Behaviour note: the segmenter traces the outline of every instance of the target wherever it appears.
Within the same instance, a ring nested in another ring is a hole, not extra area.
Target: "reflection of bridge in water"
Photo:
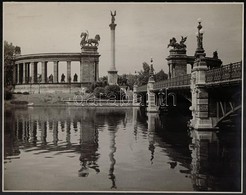
[[[238,157],[232,158],[228,154],[228,150],[235,150],[230,140],[218,140],[216,132],[207,132],[193,131],[190,133],[183,129],[188,129],[186,125],[187,118],[183,118],[178,116],[180,120],[176,121],[177,117],[161,116],[157,114],[151,113],[146,114],[137,108],[121,110],[99,109],[95,112],[92,108],[88,109],[68,108],[53,109],[47,108],[32,108],[34,109],[18,110],[13,111],[11,120],[7,121],[12,127],[9,132],[5,133],[5,159],[12,158],[18,158],[21,151],[26,152],[30,152],[36,155],[48,154],[45,158],[55,158],[56,155],[62,155],[67,154],[72,158],[79,154],[80,169],[78,171],[78,177],[87,177],[93,173],[98,175],[101,171],[99,160],[102,154],[99,150],[100,131],[105,131],[105,125],[108,132],[108,139],[109,146],[108,157],[109,161],[108,178],[112,183],[110,187],[117,189],[117,172],[115,168],[117,161],[116,155],[118,146],[116,138],[119,130],[119,125],[124,127],[129,123],[133,124],[131,133],[136,141],[141,140],[143,135],[147,139],[148,145],[145,150],[149,151],[149,162],[155,165],[156,156],[156,150],[163,150],[163,155],[167,155],[169,160],[165,163],[169,164],[170,169],[179,169],[179,172],[192,180],[194,189],[199,190],[209,190],[221,185],[228,185],[229,180],[220,180],[221,177],[227,178],[234,171],[233,167],[228,166],[230,162],[235,166],[240,167],[237,162]],[[221,173],[220,165],[226,171]],[[237,171],[234,176],[234,178],[239,178]],[[222,160],[228,161],[221,165]],[[234,186],[238,185],[235,180]],[[224,134],[220,133],[220,138]]]
[[[214,131],[189,130],[186,124],[187,117],[179,116],[179,112],[174,116],[170,116],[166,115],[162,116],[155,113],[149,113],[145,116],[145,112],[134,108],[133,111],[133,117],[136,117],[136,121],[134,129],[138,129],[138,125],[144,125],[148,130],[149,149],[151,153],[150,162],[154,161],[155,155],[154,155],[156,147],[160,147],[166,153],[170,160],[169,164],[171,169],[175,169],[179,164],[183,167],[178,171],[187,177],[191,178],[194,190],[199,191],[208,191],[215,190],[224,186],[225,190],[231,191],[240,189],[240,179],[241,175],[240,170],[241,165],[240,156],[240,146],[235,146],[240,143],[240,134],[239,127],[233,131],[231,129],[227,130],[227,126],[221,127],[221,131],[219,133]],[[229,150],[233,155],[229,156]],[[235,178],[232,182],[229,178]],[[232,140],[227,138],[233,136]],[[180,120],[176,120],[178,116]],[[141,120],[145,117],[145,121]],[[183,130],[187,128],[187,132]],[[223,164],[222,162],[226,160]]]

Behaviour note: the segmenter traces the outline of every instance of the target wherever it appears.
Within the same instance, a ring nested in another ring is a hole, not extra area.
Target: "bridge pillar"
[[[133,89],[133,103],[132,101],[133,106],[135,106],[139,105],[137,98],[137,85],[134,84]]]
[[[192,70],[191,77],[191,86],[192,106],[191,105],[190,109],[192,112],[191,126],[196,129],[209,129],[213,128],[212,119],[209,115],[209,109],[208,111],[209,104],[209,100],[208,102],[209,95],[207,90],[205,87],[205,75],[208,68],[206,62],[201,59],[197,59]]]
[[[187,74],[187,59],[186,50],[184,49],[171,49],[170,51],[170,55],[166,58],[168,62],[169,70],[169,79],[172,78],[183,75]]]
[[[147,85],[147,89],[148,103],[147,112],[159,112],[159,107],[157,106],[156,97],[156,96],[153,90],[155,81],[153,75],[154,77],[153,72],[153,66],[152,62],[153,62],[151,58],[151,62],[150,75],[149,80]]]
[[[191,85],[192,107],[191,105],[190,109],[192,112],[191,126],[195,129],[199,130],[204,129],[213,129],[213,124],[212,119],[209,115],[209,104],[208,97],[209,99],[209,94],[206,88],[206,72],[208,69],[207,63],[205,58],[206,54],[204,51],[202,42],[203,38],[203,33],[201,23],[201,21],[197,21],[199,22],[198,28],[197,39],[197,47],[195,55],[196,58],[193,67],[191,74]]]

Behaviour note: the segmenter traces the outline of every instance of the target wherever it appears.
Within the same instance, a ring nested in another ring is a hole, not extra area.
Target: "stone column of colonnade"
[[[40,63],[42,63],[42,71],[41,76],[42,74],[42,80],[41,81],[42,83],[46,83],[47,81],[47,63],[48,62],[44,61]]]
[[[31,62],[30,64],[32,72],[31,70],[31,83],[36,83],[37,81],[37,62]]]
[[[53,82],[56,83],[58,83],[58,70],[59,72],[58,68],[58,64],[59,62],[58,61],[54,61],[54,78]]]
[[[16,64],[16,83],[19,84],[20,83],[20,79],[18,78],[20,78],[19,71],[19,64]]]
[[[67,82],[69,82],[69,77],[71,79],[70,82],[72,80],[71,75],[71,61],[67,61]]]
[[[24,61],[23,66],[23,75],[22,73],[23,77],[22,82],[24,85],[26,82],[26,65],[25,67],[26,63]]]

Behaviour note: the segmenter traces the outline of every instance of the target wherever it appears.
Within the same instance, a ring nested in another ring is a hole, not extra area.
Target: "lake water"
[[[170,115],[147,114],[137,108],[78,108],[74,107],[64,108],[36,108],[16,109],[5,113],[4,146],[4,190],[31,191],[240,191],[241,181],[241,175],[240,130],[235,128],[221,129],[219,133],[206,131],[202,132],[190,131],[187,127],[187,122],[189,118],[177,113]]]

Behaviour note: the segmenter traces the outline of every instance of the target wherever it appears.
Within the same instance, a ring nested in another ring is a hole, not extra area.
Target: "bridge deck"
[[[224,65],[219,68],[215,68],[207,71],[206,74],[206,84],[208,87],[212,87],[224,85],[231,85],[240,83],[242,79],[242,61],[231,64],[225,65]],[[188,75],[184,75],[166,80],[154,83],[154,91],[157,91],[163,89],[179,89],[190,88],[191,80],[191,74],[186,74]],[[140,93],[147,92],[147,85],[144,85],[137,88],[137,93]]]

